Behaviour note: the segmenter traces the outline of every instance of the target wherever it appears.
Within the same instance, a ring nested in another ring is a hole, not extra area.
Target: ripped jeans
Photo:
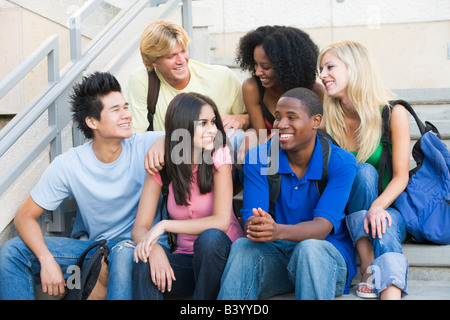
[[[35,299],[35,283],[40,274],[40,264],[37,258],[20,237],[15,237],[7,242],[1,247],[0,254],[0,300],[28,300]],[[133,299],[133,289],[132,272],[134,264],[133,254],[134,252],[134,243],[130,240],[116,240],[107,242],[110,252],[108,258],[109,277],[107,295],[107,299],[116,300],[126,300]],[[46,244],[56,261],[60,266],[66,280],[72,273],[67,273],[67,268],[72,265],[76,264],[78,258],[87,247],[94,241],[80,240],[71,238],[55,237],[45,237],[44,239]],[[95,250],[91,250],[87,256],[85,262],[91,257]]]
[[[347,207],[348,214],[346,218],[347,226],[354,245],[357,241],[363,237],[367,237],[372,244],[375,258],[370,267],[375,290],[378,295],[385,289],[392,285],[394,285],[402,290],[402,296],[407,295],[408,262],[402,251],[402,243],[406,238],[406,231],[405,222],[401,214],[396,209],[391,207],[386,210],[390,215],[392,220],[392,225],[386,227],[386,232],[380,240],[378,237],[372,238],[371,232],[367,235],[364,230],[363,224],[367,211],[374,200],[378,197],[377,186],[378,173],[374,167],[369,164],[363,163],[358,165],[357,173],[352,188]]]

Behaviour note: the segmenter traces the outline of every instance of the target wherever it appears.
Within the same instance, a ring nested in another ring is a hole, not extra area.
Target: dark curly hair
[[[121,86],[115,77],[109,73],[96,72],[88,76],[84,76],[81,83],[74,84],[73,92],[70,96],[71,110],[73,113],[72,118],[77,127],[82,131],[86,138],[90,139],[93,138],[93,132],[91,128],[89,128],[85,121],[86,117],[91,117],[100,121],[100,114],[103,109],[103,105],[101,98],[107,95],[111,92],[121,92]]]
[[[282,87],[284,91],[297,87],[304,87],[311,90],[317,76],[317,61],[319,53],[318,47],[311,39],[308,34],[298,28],[274,25],[276,26],[263,26],[259,27],[255,30],[249,32],[241,38],[237,50],[237,56],[236,60],[242,70],[249,71],[254,77],[255,73],[255,62],[253,56],[254,48],[261,44],[266,54],[272,62],[274,71],[278,82]]]

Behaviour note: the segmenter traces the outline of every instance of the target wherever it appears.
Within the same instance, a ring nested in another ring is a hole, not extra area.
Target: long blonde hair
[[[172,21],[165,19],[160,19],[149,24],[142,33],[140,43],[140,51],[143,62],[148,71],[153,69],[153,64],[157,59],[159,57],[167,55],[171,53],[177,42],[178,42],[183,49],[187,49],[190,42],[190,40],[187,34],[182,27]]]
[[[379,75],[376,67],[366,48],[362,44],[352,41],[341,41],[327,46],[321,50],[318,61],[320,66],[323,55],[328,52],[332,53],[342,61],[347,67],[348,84],[347,93],[349,99],[360,119],[360,125],[357,130],[355,139],[358,147],[357,160],[360,163],[365,162],[375,150],[379,144],[381,136],[382,130],[381,108],[395,97],[391,90],[384,84]],[[348,130],[345,125],[343,108],[339,99],[330,97],[325,94],[324,105],[324,115],[327,132],[331,134],[341,147],[348,150],[348,143],[346,138]]]

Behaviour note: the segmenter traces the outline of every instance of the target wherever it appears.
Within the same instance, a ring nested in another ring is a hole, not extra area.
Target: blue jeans
[[[407,289],[408,262],[403,253],[401,244],[406,238],[406,234],[405,222],[402,216],[396,209],[391,207],[386,210],[390,215],[392,219],[392,225],[387,227],[386,232],[381,238],[372,238],[371,234],[366,234],[363,227],[363,222],[366,215],[367,211],[372,203],[378,196],[377,189],[378,173],[372,165],[364,163],[359,165],[347,206],[347,212],[349,213],[346,218],[347,226],[354,245],[361,237],[367,237],[372,244],[374,252],[375,259],[371,265],[372,276],[375,286],[375,290],[378,295],[385,289],[392,285],[394,285],[402,290],[402,295],[407,295]]]
[[[332,299],[336,296],[343,294],[345,288],[347,273],[347,266],[345,260],[337,249],[329,241],[309,239],[301,242],[279,241],[259,243],[245,238],[239,238],[232,246],[229,259],[222,277],[221,288],[218,299],[223,300],[253,300],[270,297],[274,295],[295,291],[295,298],[300,300],[323,299]]]
[[[234,163],[236,163],[237,159],[237,153],[243,141],[245,133],[244,132],[242,129],[237,129],[233,135],[234,136],[232,136],[228,138],[230,145],[231,148],[230,149],[232,153]],[[232,129],[230,128],[227,132],[227,135]]]
[[[194,254],[174,254],[165,246],[165,250],[176,279],[172,284],[172,290],[166,293],[171,296],[180,297],[187,297],[192,295],[192,300],[215,300],[219,291],[221,276],[226,263],[232,242],[224,232],[217,229],[207,229],[199,235],[194,244]],[[163,294],[152,281],[149,263],[139,262],[134,266],[133,276],[135,291],[135,298],[138,300],[163,300]]]
[[[17,300],[21,299],[30,300],[35,299],[35,283],[36,279],[40,274],[40,263],[34,254],[19,237],[15,237],[4,244],[0,251],[0,300]],[[108,260],[109,277],[107,293],[107,299],[133,299],[132,274],[134,246],[130,246],[131,240],[123,240],[121,241],[108,241],[107,244],[110,249]],[[76,264],[78,258],[82,253],[93,241],[78,240],[73,238],[51,237],[45,237],[44,239],[48,248],[61,268],[64,276],[66,279],[72,274],[66,272],[68,267]],[[86,259],[86,263],[91,256],[95,250],[91,250]]]

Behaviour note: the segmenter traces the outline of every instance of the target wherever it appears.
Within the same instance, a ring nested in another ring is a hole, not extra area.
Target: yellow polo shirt
[[[156,68],[156,72],[161,82],[153,125],[155,131],[165,131],[164,121],[167,108],[171,100],[178,94],[184,92],[196,92],[210,97],[216,104],[221,115],[236,115],[246,113],[242,95],[241,84],[236,75],[227,67],[219,65],[207,65],[191,59],[188,64],[190,69],[191,77],[188,85],[183,90],[178,90],[169,85]],[[148,78],[147,69],[143,66],[131,74],[129,79],[128,86],[125,91],[125,97],[130,106],[130,109],[133,116],[132,127],[134,132],[145,132],[149,125],[147,118],[147,104]]]

